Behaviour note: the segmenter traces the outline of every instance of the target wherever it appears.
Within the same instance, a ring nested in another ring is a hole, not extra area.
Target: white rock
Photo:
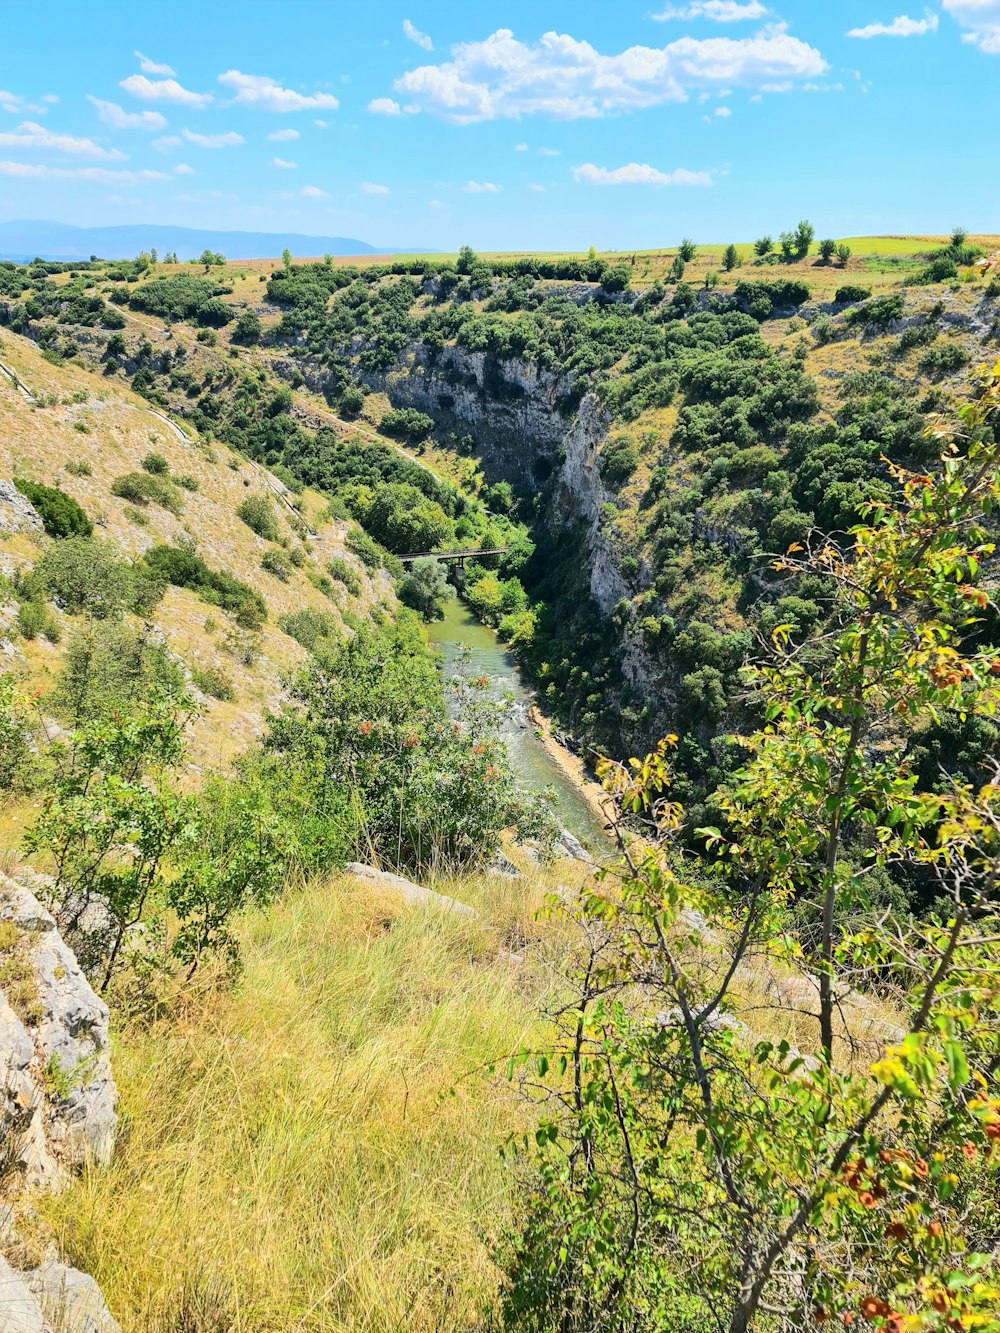
[[[119,1325],[110,1312],[98,1285],[90,1275],[54,1260],[25,1275],[26,1285],[37,1301],[44,1315],[56,1333],[120,1333]]]
[[[385,886],[413,905],[426,906],[431,905],[445,910],[473,916],[477,915],[473,908],[456,900],[414,883],[398,875],[356,862],[349,862],[345,868],[348,874]]]

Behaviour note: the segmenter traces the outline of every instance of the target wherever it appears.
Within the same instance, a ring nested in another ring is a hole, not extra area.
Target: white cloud
[[[167,151],[173,148],[181,146],[182,142],[181,138],[176,135],[170,135],[159,138],[153,141],[153,147],[158,151]]]
[[[24,121],[13,131],[0,133],[0,146],[57,152],[66,155],[81,156],[99,160],[124,160],[125,154],[116,149],[107,149],[88,138],[50,132],[36,122]]]
[[[715,109],[715,116],[719,118],[728,118],[732,116],[732,112],[730,108],[726,106],[720,106]]]
[[[19,96],[8,91],[0,89],[0,109],[11,114],[18,114],[23,108],[23,99]]]
[[[300,192],[302,196],[309,198],[323,198],[328,197],[327,192],[318,187],[311,185],[306,185]]]
[[[519,152],[525,152],[529,150],[529,145],[526,143],[520,143],[515,146],[514,151]]]
[[[963,42],[976,46],[986,54],[1000,55],[1000,0],[943,0],[943,8],[964,29]]]
[[[435,199],[430,200],[428,205],[430,208],[439,209],[445,208],[446,206],[442,201]]]
[[[60,99],[58,95],[49,93],[50,94],[44,94],[41,98],[42,102],[48,105],[55,105],[59,103]]]
[[[210,134],[204,134],[191,131],[186,128],[182,131],[183,139],[192,144],[207,149],[218,149],[244,144],[244,138],[236,132],[225,132]]]
[[[270,132],[267,136],[268,140],[274,142],[292,141],[300,138],[300,132],[293,128],[288,128]]]
[[[380,97],[371,100],[368,104],[367,109],[369,113],[378,115],[391,116],[398,116],[402,113],[399,103],[390,98]]]
[[[721,23],[762,19],[770,11],[758,0],[692,0],[692,3],[680,6],[669,5],[660,13],[650,15],[655,21],[694,20],[702,18]]]
[[[237,70],[229,70],[219,75],[218,81],[234,92],[234,101],[238,104],[277,113],[284,113],[318,109],[336,110],[340,105],[337,97],[327,93],[305,95],[283,87],[270,77],[246,74]]]
[[[433,51],[433,44],[431,38],[426,34],[417,29],[409,19],[403,19],[402,28],[405,36],[409,40],[427,51]]]
[[[184,163],[180,163],[172,168],[174,175],[191,175],[195,174],[193,168],[189,165]]]
[[[141,74],[136,74],[120,81],[119,86],[127,92],[143,101],[163,101],[198,109],[202,109],[212,101],[212,93],[196,93],[184,88],[175,80],[171,78],[152,80]]]
[[[292,170],[297,169],[297,163],[277,157],[270,158],[270,165],[275,168],[286,170]]]
[[[88,100],[97,108],[99,120],[111,127],[118,129],[141,129],[151,131],[165,129],[168,123],[162,114],[155,111],[127,112],[119,105],[88,94]]]
[[[371,196],[385,196],[390,194],[390,188],[381,184],[365,181],[360,186],[362,193]]]
[[[538,151],[540,155],[552,157],[561,155],[561,150],[558,150],[545,147],[541,147]]]
[[[176,71],[169,65],[155,62],[136,49],[133,54],[139,61],[141,70],[147,74],[153,74],[170,77],[175,75]]]
[[[939,25],[939,19],[936,14],[927,13],[924,19],[914,19],[904,15],[895,18],[889,23],[874,22],[865,26],[852,29],[845,35],[850,38],[866,40],[876,37],[905,37],[926,35],[936,31]]]
[[[538,193],[545,192],[545,188],[543,185],[536,183],[529,183],[528,187],[529,191]]]
[[[665,173],[649,165],[632,162],[614,169],[598,167],[590,162],[573,168],[574,179],[581,183],[604,186],[621,185],[685,186],[709,186],[713,183],[708,172],[694,172],[681,168]]]
[[[499,193],[503,187],[495,183],[487,181],[482,182],[478,182],[474,180],[470,180],[462,187],[465,192],[481,194],[482,193]]]
[[[453,46],[450,60],[437,65],[424,65],[402,75],[394,84],[416,110],[428,112],[459,124],[543,114],[559,119],[595,118],[688,99],[690,90],[708,85],[793,88],[797,82],[825,75],[830,68],[820,52],[779,27],[768,28],[749,38],[681,38],[661,48],[634,46],[618,54],[604,55],[587,42],[549,31],[533,45],[517,41],[509,29],[500,29],[484,40]]]
[[[69,179],[85,180],[105,184],[134,183],[149,180],[169,180],[170,176],[164,172],[149,170],[134,171],[125,169],[113,169],[93,167],[55,167],[47,165],[0,161],[0,174],[17,178]]]
[[[315,119],[313,123],[317,128],[323,129],[327,128],[327,122],[322,119]]]

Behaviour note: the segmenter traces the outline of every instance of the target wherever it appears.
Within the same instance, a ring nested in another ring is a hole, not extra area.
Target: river
[[[512,766],[521,785],[530,790],[551,793],[555,818],[590,850],[597,850],[606,843],[598,818],[584,796],[548,755],[527,714],[533,699],[522,683],[514,658],[504,648],[493,631],[476,620],[467,606],[457,597],[452,597],[445,606],[444,618],[429,625],[429,639],[442,651],[446,676],[460,666],[467,652],[467,674],[488,677],[497,700],[510,695],[515,702],[501,732],[510,754]]]

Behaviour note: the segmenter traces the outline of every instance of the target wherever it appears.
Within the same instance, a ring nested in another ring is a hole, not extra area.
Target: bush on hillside
[[[267,619],[266,603],[257,592],[231,574],[213,570],[194,551],[159,544],[145,554],[144,563],[153,576],[165,583],[190,589],[207,602],[232,612],[244,628],[256,628]]]
[[[161,598],[164,582],[157,578],[150,578],[144,566],[131,565],[110,545],[91,538],[70,537],[50,547],[21,580],[19,586],[29,598],[47,597],[56,598],[70,614],[85,614],[98,619],[116,619],[129,610],[147,615]]]
[[[412,408],[391,410],[383,415],[379,424],[380,430],[391,437],[415,442],[426,439],[434,428],[434,422],[432,418]]]
[[[14,478],[15,487],[33,506],[41,519],[46,533],[53,538],[67,538],[75,536],[90,537],[94,527],[82,507],[70,496],[58,488],[49,486],[22,478]]]
[[[183,505],[177,489],[168,479],[161,475],[138,471],[125,474],[115,479],[111,487],[112,494],[140,507],[152,503],[176,515],[182,513]]]
[[[238,517],[256,534],[267,541],[277,541],[280,534],[272,502],[266,495],[249,496],[239,505],[236,512]]]
[[[838,304],[855,304],[866,300],[873,294],[870,288],[849,284],[845,284],[838,288],[835,294],[834,301]]]

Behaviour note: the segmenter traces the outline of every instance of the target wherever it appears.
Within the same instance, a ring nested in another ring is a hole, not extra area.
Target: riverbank
[[[492,629],[479,622],[465,603],[455,596],[445,605],[442,619],[428,625],[428,639],[442,651],[445,674],[484,676],[491,682],[491,694],[502,711],[500,734],[508,749],[515,774],[525,789],[549,795],[556,820],[595,854],[607,846],[607,816],[600,802],[601,788],[589,780],[582,764],[555,740],[545,716],[537,711],[537,699],[522,677],[516,661]]]
[[[534,702],[528,709],[528,717],[543,748],[551,761],[584,799],[595,817],[601,823],[609,837],[613,837],[610,828],[614,813],[612,799],[600,784],[590,777],[584,761],[559,741],[553,734],[551,721]]]

